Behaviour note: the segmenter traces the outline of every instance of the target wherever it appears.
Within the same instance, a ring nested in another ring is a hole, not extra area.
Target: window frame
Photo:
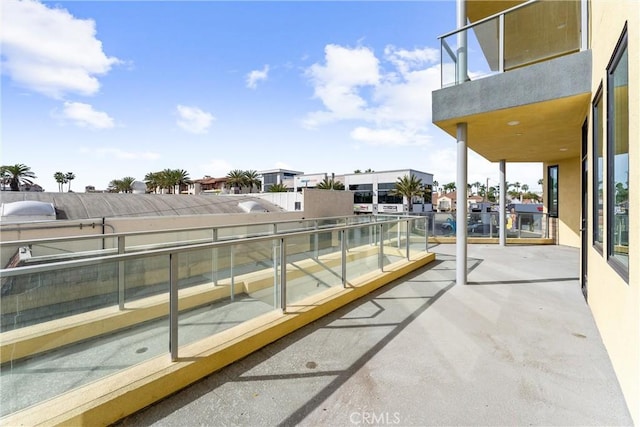
[[[548,205],[547,203],[548,210],[548,214],[550,218],[558,218],[559,214],[559,167],[556,163],[556,165],[549,165],[547,168],[547,185]],[[555,178],[556,186],[554,191],[553,189],[553,182],[551,174],[552,169],[555,171]],[[551,196],[556,192],[556,199],[554,204],[554,198]]]
[[[609,63],[606,68],[607,74],[607,105],[606,109],[607,117],[606,121],[607,125],[606,157],[607,173],[606,172],[607,180],[606,186],[607,190],[606,202],[606,228],[605,233],[606,237],[607,257],[607,261],[610,267],[615,271],[629,284],[629,265],[625,266],[615,255],[614,241],[613,237],[615,224],[614,222],[615,214],[615,156],[616,158],[615,149],[616,145],[615,134],[615,124],[616,116],[614,110],[615,105],[614,74],[624,54],[627,53],[627,79],[628,77],[628,37],[627,24],[625,23],[622,33],[617,43]],[[627,165],[627,174],[629,171],[629,162]],[[626,146],[629,148],[628,141]]]
[[[601,82],[593,99],[592,106],[592,199],[593,203],[592,208],[592,245],[601,255],[603,254],[604,238],[606,230],[605,215],[606,210],[605,195],[604,193],[606,186],[604,171],[605,161],[604,151],[605,143],[604,139],[605,133],[604,123],[603,86]],[[602,181],[602,195],[599,194],[599,177]],[[602,230],[599,229],[600,220],[602,220]],[[600,115],[596,114],[600,110]]]

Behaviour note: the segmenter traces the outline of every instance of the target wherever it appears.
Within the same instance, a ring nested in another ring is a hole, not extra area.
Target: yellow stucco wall
[[[607,67],[626,23],[628,30],[629,84],[629,143],[630,187],[629,279],[628,283],[608,265],[606,257],[606,248],[602,254],[592,246],[593,216],[590,208],[588,219],[588,301],[613,365],[635,424],[640,426],[640,220],[640,135],[639,121],[640,113],[640,64],[637,60],[640,54],[640,6],[636,0],[619,0],[615,2],[603,0],[594,0],[590,2],[591,29],[590,41],[593,57],[592,82],[592,95],[603,83],[603,106],[606,113]],[[591,196],[592,182],[590,169],[589,176],[589,190]],[[592,142],[592,125],[590,121],[589,142]],[[606,142],[606,127],[604,137]]]
[[[544,164],[544,172],[546,176],[548,166],[558,165],[558,171],[559,190],[558,199],[558,225],[557,238],[558,244],[574,247],[580,247],[580,239],[581,201],[580,158],[572,158]],[[544,196],[545,204],[545,208],[548,212],[546,185],[548,185],[545,180],[545,191]]]

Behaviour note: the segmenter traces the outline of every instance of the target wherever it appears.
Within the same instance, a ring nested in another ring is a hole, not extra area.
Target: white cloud
[[[83,127],[89,127],[97,129],[106,129],[114,127],[114,121],[107,113],[94,110],[92,106],[89,104],[77,102],[65,102],[62,117],[72,121],[78,126]]]
[[[125,160],[155,160],[161,157],[158,153],[146,151],[147,152],[137,152],[127,151],[116,148],[81,148],[81,153],[91,154],[100,157],[114,157],[118,159]]]
[[[429,137],[425,135],[410,130],[393,128],[387,129],[373,129],[361,126],[354,129],[350,134],[353,139],[371,145],[404,146],[419,146],[426,145],[429,141]]]
[[[251,89],[256,89],[259,81],[266,81],[268,77],[269,67],[268,65],[265,65],[262,70],[254,70],[247,74],[247,79],[246,86]]]
[[[96,38],[95,21],[78,19],[62,8],[50,8],[36,1],[30,0],[3,0],[3,14],[1,38],[3,61],[2,66],[3,72],[19,85],[51,97],[60,98],[67,93],[75,93],[83,95],[92,95],[98,92],[101,84],[96,76],[107,74],[113,65],[120,62],[116,57],[109,57],[104,53],[101,41]]]
[[[180,105],[176,107],[179,118],[177,122],[178,126],[187,131],[192,133],[201,134],[206,133],[211,125],[215,118],[213,115],[198,108]]]
[[[199,166],[200,171],[202,176],[209,175],[209,176],[218,178],[226,176],[231,170],[236,169],[230,163],[225,160],[219,159],[214,159],[207,163]]]
[[[426,145],[431,140],[427,132],[431,119],[431,91],[440,86],[439,51],[428,47],[409,50],[389,46],[385,48],[383,57],[379,59],[372,50],[365,47],[351,48],[334,45],[326,45],[324,64],[315,64],[307,69],[306,75],[314,86],[314,96],[322,101],[324,109],[307,113],[302,123],[305,128],[314,128],[336,121],[360,121],[351,132],[351,137],[357,141],[375,145]]]
[[[330,44],[325,47],[325,65],[314,64],[306,70],[306,75],[311,81],[314,86],[314,96],[321,100],[327,110],[309,114],[303,123],[308,127],[315,127],[327,122],[349,119],[364,119],[368,113],[366,109],[367,103],[360,93],[360,88],[377,85],[380,81],[379,66],[379,61],[371,50],[365,47],[351,48]]]

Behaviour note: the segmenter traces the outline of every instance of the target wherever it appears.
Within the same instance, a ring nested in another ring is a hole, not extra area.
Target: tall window
[[[603,133],[604,129],[603,122],[602,89],[601,87],[594,98],[592,119],[593,127],[593,172],[592,181],[593,195],[592,200],[594,201],[593,210],[593,244],[602,252],[604,222],[603,199],[604,195],[603,154]]]
[[[629,119],[627,31],[626,26],[607,70],[608,75],[607,88],[608,119],[607,124],[607,228],[607,251],[610,263],[628,282],[629,262],[628,252],[629,244],[629,221],[630,217],[629,212]]]
[[[549,216],[557,218],[558,216],[558,165],[548,166],[548,180],[547,178],[548,186],[548,210]]]

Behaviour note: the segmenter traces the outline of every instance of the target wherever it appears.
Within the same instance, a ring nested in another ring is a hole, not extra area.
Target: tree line
[[[476,195],[484,198],[491,202],[495,202],[498,200],[500,191],[500,185],[492,186],[488,187],[480,182],[475,182],[467,184],[467,195],[470,196]],[[522,184],[519,182],[514,182],[512,183],[506,182],[507,194],[513,199],[525,200],[526,199],[538,202],[542,199],[538,194],[529,191],[530,187],[526,184]],[[434,181],[433,186],[436,191],[446,193],[456,191],[457,187],[454,181],[440,186],[438,181]],[[537,181],[539,185],[543,185],[543,180],[541,179]]]

